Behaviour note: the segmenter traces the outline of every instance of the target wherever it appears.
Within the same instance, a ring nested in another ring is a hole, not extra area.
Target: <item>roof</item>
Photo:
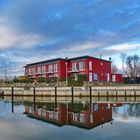
[[[111,61],[99,58],[94,57],[87,55],[83,56],[81,56],[68,59],[69,60],[77,60],[81,59],[92,58],[104,61],[111,62]]]
[[[42,61],[29,64],[28,64],[24,67],[30,66],[42,64],[49,63],[51,63],[55,61],[65,60],[67,59],[61,58],[57,58],[53,59]],[[110,62],[112,61],[107,60],[94,57],[86,55],[85,56],[81,56],[68,59],[67,58],[68,61],[73,60],[77,60],[81,59],[92,58],[104,61]]]
[[[48,63],[61,60],[65,60],[62,58],[55,58],[57,59],[52,59],[38,62],[28,64],[27,63],[25,67],[28,66],[38,65],[41,64]]]

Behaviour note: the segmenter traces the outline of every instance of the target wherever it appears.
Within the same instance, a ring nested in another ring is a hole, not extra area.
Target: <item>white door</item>
[[[107,80],[109,83],[110,79],[110,74],[107,74]]]
[[[112,75],[112,82],[116,82],[116,75]]]
[[[92,81],[92,73],[89,73],[89,81]]]

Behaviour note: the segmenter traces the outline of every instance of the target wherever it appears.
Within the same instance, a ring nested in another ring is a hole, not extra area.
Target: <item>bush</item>
[[[37,81],[40,83],[46,82],[46,78],[44,77],[39,77]]]
[[[77,79],[76,81],[74,75],[70,76],[68,79],[68,86],[73,86],[71,85],[76,86],[83,86],[83,82],[86,81],[86,75],[84,74],[85,75],[79,74],[77,78]]]

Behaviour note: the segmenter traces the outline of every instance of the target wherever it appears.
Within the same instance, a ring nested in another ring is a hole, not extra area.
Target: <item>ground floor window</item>
[[[94,80],[97,81],[98,79],[98,75],[99,74],[95,73],[93,75]]]

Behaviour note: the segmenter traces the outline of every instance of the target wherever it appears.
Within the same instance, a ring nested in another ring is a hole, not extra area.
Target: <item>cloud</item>
[[[19,66],[32,62],[43,60],[55,57],[63,57],[67,56],[70,57],[82,55],[93,55],[95,56],[100,54],[105,55],[112,55],[120,53],[122,51],[131,51],[139,49],[139,44],[132,44],[128,42],[135,42],[140,40],[140,30],[139,26],[140,22],[140,1],[124,0],[118,0],[116,1],[108,0],[108,3],[104,0],[76,0],[55,0],[51,1],[41,0],[19,0],[8,0],[1,3],[0,4],[0,52],[8,55],[12,61],[13,61]]]
[[[42,39],[39,35],[35,34],[20,34],[13,31],[14,30],[9,27],[4,25],[2,25],[0,23],[0,49],[5,49],[17,46],[18,47],[31,47],[38,44],[42,41]]]
[[[132,43],[128,43],[120,44],[108,47],[104,50],[109,51],[110,51],[121,52],[119,53],[127,51],[132,51],[137,49],[140,48],[140,43],[136,43],[130,42]]]

